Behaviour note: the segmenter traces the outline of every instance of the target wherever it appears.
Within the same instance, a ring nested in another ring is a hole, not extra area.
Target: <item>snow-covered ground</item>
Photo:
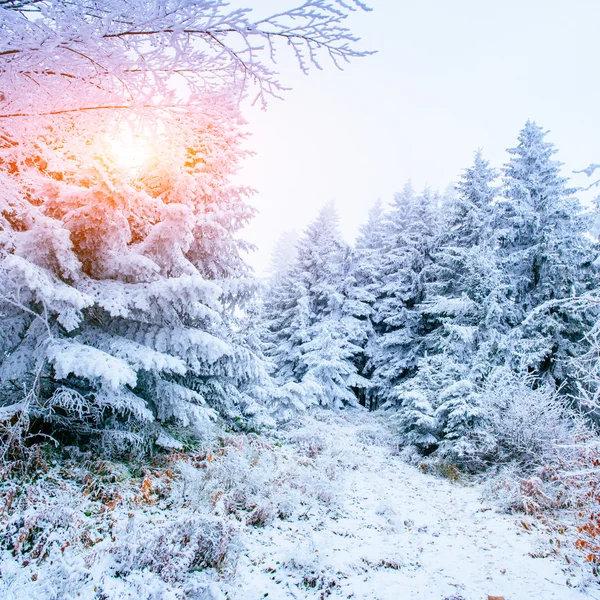
[[[375,600],[487,600],[488,596],[514,600],[569,600],[600,599],[600,589],[593,583],[586,590],[568,586],[567,581],[579,575],[563,572],[564,565],[549,554],[549,539],[531,516],[501,514],[482,500],[482,486],[435,477],[407,464],[397,454],[396,437],[385,416],[354,410],[338,412],[321,410],[299,418],[280,430],[262,433],[227,432],[202,451],[160,457],[132,473],[129,465],[79,458],[50,464],[31,481],[7,478],[0,488],[5,504],[0,513],[0,600],[229,600],[349,598]]]
[[[233,581],[223,582],[222,589],[231,599],[323,598],[328,597],[398,600],[487,599],[488,595],[514,600],[600,598],[600,592],[589,588],[584,591],[568,587],[567,578],[557,561],[548,557],[539,557],[542,541],[522,525],[523,515],[501,515],[480,500],[482,487],[462,484],[428,475],[402,461],[376,432],[386,428],[383,419],[369,414],[348,412],[313,427],[312,432],[338,447],[338,462],[345,464],[336,482],[337,507],[314,506],[303,518],[276,522],[264,528],[245,528],[243,539],[245,548],[239,560]],[[330,447],[329,452],[336,456],[336,449]]]

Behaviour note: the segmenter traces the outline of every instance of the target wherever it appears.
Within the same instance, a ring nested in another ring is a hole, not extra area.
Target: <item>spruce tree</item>
[[[275,284],[283,277],[293,264],[296,257],[297,248],[296,247],[299,237],[296,230],[290,230],[282,233],[275,243],[271,252],[268,270],[268,276],[270,280],[270,284]]]
[[[382,258],[378,266],[377,278],[381,283],[378,297],[374,305],[373,321],[379,338],[372,356],[373,371],[372,380],[379,393],[381,402],[388,406],[393,406],[403,402],[397,386],[416,373],[421,358],[425,351],[425,324],[421,310],[425,297],[426,279],[437,234],[437,198],[426,190],[423,194],[417,196],[409,182],[400,193],[396,194],[390,210],[386,215]]]
[[[363,388],[367,383],[357,372],[355,357],[362,351],[355,339],[361,335],[361,327],[355,312],[355,304],[347,292],[349,265],[349,252],[339,233],[337,213],[332,205],[327,205],[308,227],[299,241],[296,262],[286,276],[269,292],[265,305],[265,317],[267,329],[267,352],[276,365],[275,378],[293,392],[300,385],[305,391],[305,397],[327,407],[337,408],[358,402],[353,388]]]
[[[15,163],[15,175],[2,177],[6,183],[0,207],[3,222],[0,276],[2,323],[0,338],[0,402],[5,405],[16,402],[27,392],[26,412],[38,426],[65,435],[95,436],[123,448],[154,439],[167,444],[164,425],[202,432],[218,414],[228,418],[239,415],[251,404],[245,391],[265,373],[259,359],[232,328],[234,311],[252,291],[236,234],[252,214],[242,190],[227,184],[242,153],[238,148],[241,135],[235,121],[236,106],[211,108],[208,104],[203,117],[171,124],[161,146],[134,172],[116,159],[102,136],[96,136],[95,160],[78,158],[78,140],[85,132],[75,130],[63,139],[65,154],[43,168],[24,161]]]
[[[428,345],[431,353],[420,364],[420,378],[427,387],[422,393],[428,394],[435,409],[436,430],[439,440],[440,452],[451,457],[454,462],[467,462],[480,451],[481,433],[485,425],[485,415],[479,404],[476,389],[492,366],[490,340],[498,338],[490,329],[501,325],[488,320],[498,309],[498,295],[502,288],[495,259],[491,226],[492,204],[497,193],[493,183],[496,173],[478,151],[473,166],[466,169],[456,187],[456,193],[442,208],[442,227],[430,270],[428,290],[428,301],[424,311],[432,322]]]
[[[357,304],[357,312],[360,316],[360,325],[362,329],[362,351],[358,358],[358,372],[367,379],[372,380],[374,366],[373,359],[376,353],[379,339],[377,326],[374,320],[375,316],[376,305],[381,296],[382,278],[383,274],[382,263],[384,259],[385,227],[385,214],[382,202],[378,199],[370,210],[367,222],[361,226],[352,255],[352,269],[353,285],[351,291]],[[376,408],[378,393],[376,387],[372,384],[364,389],[365,395],[361,402],[370,408]]]
[[[585,333],[593,323],[593,311],[586,308],[574,309],[565,301],[590,289],[594,273],[595,249],[586,234],[591,225],[574,195],[575,190],[568,187],[568,180],[560,174],[561,164],[552,158],[557,152],[552,143],[545,141],[547,132],[529,120],[519,135],[519,145],[507,151],[512,155],[504,170],[503,200],[498,203],[496,221],[499,254],[503,269],[510,281],[509,296],[514,306],[518,307],[517,326],[507,341],[511,366],[518,370],[529,370],[558,384],[568,381],[567,364],[576,355]]]

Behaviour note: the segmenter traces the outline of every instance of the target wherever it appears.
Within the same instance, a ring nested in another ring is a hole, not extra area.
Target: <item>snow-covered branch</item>
[[[104,2],[70,2],[66,0],[41,1],[0,1],[0,87],[3,91],[0,116],[15,117],[41,113],[50,114],[66,109],[145,104],[164,106],[177,98],[189,102],[208,92],[228,90],[241,94],[252,86],[263,103],[268,96],[277,96],[284,88],[272,66],[279,40],[291,47],[302,71],[320,67],[321,57],[329,57],[337,65],[368,53],[357,48],[357,39],[343,23],[350,11],[368,8],[360,2],[309,0],[299,7],[253,21],[251,9],[230,9],[223,0],[111,0]]]
[[[596,171],[596,170],[600,169],[600,164],[590,164],[587,168],[580,170],[573,171],[573,173],[578,174],[584,173],[588,177],[592,177]],[[600,186],[600,178],[590,184],[585,188],[586,191],[594,187]]]

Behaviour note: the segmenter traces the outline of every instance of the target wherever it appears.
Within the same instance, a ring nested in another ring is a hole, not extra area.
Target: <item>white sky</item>
[[[529,117],[551,131],[547,139],[557,144],[566,173],[600,161],[600,2],[596,0],[369,0],[374,12],[357,12],[348,21],[366,49],[379,50],[376,55],[355,61],[340,72],[332,64],[305,77],[287,60],[281,60],[282,81],[294,89],[281,101],[272,101],[267,111],[249,107],[245,112],[252,135],[250,146],[258,154],[247,160],[240,176],[243,182],[259,190],[252,203],[261,211],[245,232],[245,237],[260,247],[249,259],[260,275],[268,265],[271,248],[283,231],[303,228],[327,201],[336,200],[345,237],[351,241],[376,197],[388,201],[409,177],[416,187],[446,188],[472,161],[474,151],[480,146],[493,165],[499,168],[506,160],[505,148],[515,146],[518,132]],[[276,11],[298,4],[292,0],[254,0],[250,3],[259,12]],[[573,183],[584,186],[587,180],[578,174]]]

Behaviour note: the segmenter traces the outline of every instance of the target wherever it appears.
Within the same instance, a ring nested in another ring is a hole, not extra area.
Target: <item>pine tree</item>
[[[400,435],[403,443],[413,446],[424,453],[428,453],[437,447],[439,439],[437,433],[437,423],[431,403],[428,395],[417,390],[406,390],[402,395],[402,407],[398,414],[398,423]]]
[[[421,308],[425,298],[426,276],[437,234],[437,198],[427,191],[417,197],[410,183],[405,185],[403,191],[396,195],[385,221],[384,247],[377,277],[381,284],[379,296],[375,302],[373,319],[378,337],[372,360],[373,368],[372,380],[378,391],[381,401],[389,406],[396,405],[399,400],[396,386],[416,373],[420,359],[424,353],[424,323]]]
[[[367,221],[360,229],[352,254],[352,284],[349,291],[356,304],[355,314],[359,316],[361,331],[361,345],[362,351],[358,358],[358,372],[367,379],[371,380],[374,367],[373,360],[378,342],[378,335],[376,326],[374,322],[376,302],[380,299],[383,272],[382,263],[384,256],[385,228],[385,215],[382,202],[378,199],[370,210]],[[361,401],[362,404],[371,408],[375,408],[377,401],[377,389],[372,385],[364,388],[365,396]]]
[[[351,388],[360,388],[367,384],[357,372],[355,357],[362,350],[355,342],[356,335],[360,335],[360,325],[353,311],[353,304],[347,294],[348,260],[348,249],[339,235],[337,214],[332,205],[327,205],[299,240],[297,260],[291,270],[269,294],[265,306],[265,318],[269,332],[267,336],[269,357],[277,364],[276,379],[283,385],[304,386],[307,397],[325,406],[338,408],[346,404],[355,404],[357,399]]]
[[[484,427],[484,414],[480,408],[475,390],[492,364],[492,356],[486,356],[483,360],[480,354],[489,338],[486,324],[488,317],[497,307],[497,294],[501,289],[495,260],[491,227],[492,206],[496,193],[493,183],[497,175],[480,152],[476,152],[473,166],[466,169],[456,188],[456,193],[443,209],[443,223],[439,245],[434,256],[429,294],[430,302],[425,312],[437,323],[430,336],[433,353],[429,358],[429,369],[435,369],[438,389],[434,403],[440,441],[440,454],[451,455],[453,462],[464,462],[478,452],[476,432]]]
[[[98,142],[96,159],[78,162],[70,153],[43,174],[25,161],[15,164],[16,176],[8,178],[2,200],[3,229],[0,277],[2,321],[12,323],[1,335],[0,392],[2,405],[16,402],[28,390],[28,414],[45,428],[86,436],[97,433],[123,447],[143,442],[149,433],[163,444],[168,437],[158,422],[175,427],[184,426],[201,433],[218,414],[230,418],[241,413],[250,404],[244,389],[263,374],[260,360],[232,329],[233,310],[251,291],[244,279],[248,273],[235,234],[252,215],[241,190],[226,183],[243,153],[237,149],[241,137],[235,121],[236,107],[227,112],[221,104],[213,113],[208,105],[202,119],[195,115],[193,123],[175,123],[147,171],[134,175],[111,156],[110,149]],[[212,157],[212,164],[197,159],[203,152]],[[19,182],[27,182],[27,190],[19,189]],[[64,147],[77,148],[77,139]]]
[[[295,261],[297,250],[296,246],[299,238],[298,234],[296,230],[292,230],[283,232],[274,245],[271,252],[269,268],[268,269],[268,276],[273,284],[277,283],[287,272],[291,267]]]
[[[513,304],[518,307],[518,325],[508,340],[513,355],[512,366],[516,369],[532,371],[559,384],[568,379],[566,364],[577,352],[585,332],[591,325],[593,317],[589,310],[570,310],[564,300],[578,295],[590,288],[594,271],[593,264],[595,253],[591,242],[585,235],[591,224],[573,195],[574,190],[567,187],[568,180],[560,175],[561,164],[551,158],[557,152],[553,145],[545,140],[547,132],[529,120],[520,134],[518,146],[508,150],[512,157],[504,168],[504,197],[497,207],[498,250],[504,270],[511,282],[509,292]]]
[[[465,170],[456,187],[456,194],[452,197],[443,229],[446,241],[451,242],[455,247],[470,248],[490,242],[491,229],[491,208],[498,192],[497,188],[492,185],[497,177],[497,173],[483,157],[481,150],[475,152],[475,157],[473,165]]]

